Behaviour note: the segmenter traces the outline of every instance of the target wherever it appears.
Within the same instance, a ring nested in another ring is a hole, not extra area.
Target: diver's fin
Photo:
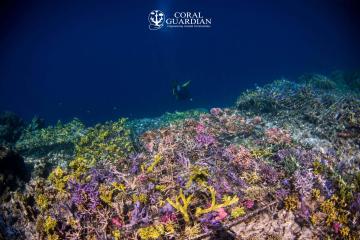
[[[192,81],[190,80],[188,81],[183,84],[182,85],[183,88],[187,87],[190,83]]]

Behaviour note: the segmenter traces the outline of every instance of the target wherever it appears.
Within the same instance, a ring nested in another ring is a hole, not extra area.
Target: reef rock
[[[29,175],[25,164],[23,159],[20,155],[13,151],[3,146],[0,146],[0,196],[2,196],[4,192],[14,190],[21,186],[23,182],[29,180]]]

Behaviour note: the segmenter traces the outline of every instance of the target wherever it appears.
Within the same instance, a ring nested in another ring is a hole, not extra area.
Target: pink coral
[[[246,169],[248,169],[250,167],[253,160],[253,158],[250,151],[246,148],[242,146],[230,145],[224,150],[224,155],[229,158],[232,162],[245,168]]]
[[[119,228],[121,228],[123,225],[123,223],[121,219],[120,218],[116,216],[117,217],[113,217],[111,220],[112,224]]]
[[[251,121],[252,123],[256,125],[261,123],[262,122],[262,118],[259,116],[255,116]]]
[[[177,217],[175,213],[167,213],[163,215],[160,218],[160,222],[165,223],[173,222],[177,220]]]
[[[218,116],[223,113],[223,110],[220,108],[211,108],[210,113],[212,114],[210,115],[217,116]]]
[[[200,123],[196,126],[196,130],[197,134],[205,133],[206,129],[204,124]]]
[[[341,224],[338,222],[334,222],[332,226],[333,229],[335,233],[339,233],[340,232]]]
[[[220,221],[221,221],[227,217],[228,215],[228,213],[223,209],[225,208],[220,208],[216,210],[217,214],[216,218],[214,219]]]
[[[290,134],[286,131],[279,128],[270,128],[265,131],[266,139],[267,137],[267,142],[273,144],[290,144],[291,142],[291,138]]]
[[[254,204],[254,201],[252,200],[245,200],[244,203],[243,203],[246,208],[249,209],[253,208]]]

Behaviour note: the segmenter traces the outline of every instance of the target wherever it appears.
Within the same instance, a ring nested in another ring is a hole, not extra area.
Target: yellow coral
[[[159,185],[155,186],[155,189],[161,192],[164,192],[166,190],[167,186],[163,185]]]
[[[246,198],[251,199],[256,199],[260,200],[261,199],[265,196],[267,191],[266,187],[252,186],[245,190],[245,194]]]
[[[45,194],[39,194],[36,198],[35,200],[37,205],[40,209],[41,210],[45,210],[49,205],[49,201]]]
[[[112,204],[113,190],[110,190],[106,185],[102,184],[101,184],[99,188],[100,199],[105,203],[109,205],[110,207]]]
[[[313,170],[314,174],[320,174],[324,171],[323,167],[324,168],[322,164],[318,161],[317,160],[313,162]]]
[[[322,203],[320,207],[322,212],[323,212],[328,215],[327,216],[326,223],[329,225],[335,221],[336,221],[338,215],[335,206],[335,202],[338,198],[335,196],[331,197],[333,198],[327,200]]]
[[[310,216],[310,220],[313,225],[318,225],[321,219],[320,218],[318,214],[313,214]]]
[[[112,231],[112,236],[113,236],[115,240],[120,240],[121,238],[120,239],[121,235],[120,230],[116,229],[117,230]]]
[[[261,179],[261,178],[256,171],[252,171],[251,173],[247,172],[243,172],[242,177],[247,183],[252,184],[258,183]]]
[[[251,156],[255,158],[262,158],[271,157],[273,154],[271,150],[266,148],[267,149],[252,149],[251,152]]]
[[[292,210],[296,210],[298,206],[298,199],[295,195],[291,195],[284,199],[285,207],[286,209],[292,211]]]
[[[212,187],[207,187],[210,192],[211,196],[211,205],[209,208],[205,209],[203,209],[199,207],[197,207],[195,212],[195,216],[198,217],[203,214],[209,213],[210,212],[215,211],[218,209],[232,205],[237,203],[239,199],[237,196],[229,197],[231,196],[224,196],[222,200],[223,200],[223,203],[219,204],[216,203],[216,192],[214,188]]]
[[[188,188],[191,186],[194,181],[199,182],[197,183],[203,184],[207,179],[209,175],[208,170],[197,166],[194,166],[191,170],[190,178],[189,178],[188,182],[187,182],[185,187]]]
[[[312,189],[311,193],[313,198],[316,200],[317,200],[321,197],[320,196],[321,193],[319,189]]]
[[[242,207],[237,207],[231,210],[231,217],[236,218],[246,215],[244,214],[246,213],[244,208]]]
[[[181,188],[179,196],[177,196],[175,202],[171,201],[168,197],[167,200],[169,203],[171,205],[176,209],[182,214],[184,219],[186,223],[189,223],[190,221],[190,217],[188,213],[188,208],[193,197],[193,195],[191,195],[187,197],[184,195],[182,190]],[[181,199],[182,203],[180,201]]]
[[[195,237],[201,233],[201,229],[199,224],[195,224],[194,226],[186,226],[185,229],[184,233],[186,237],[191,238]]]
[[[146,203],[148,199],[146,194],[142,194],[136,195],[138,194],[133,194],[132,197],[134,202],[137,202]]]
[[[153,171],[155,167],[162,159],[162,158],[160,154],[156,154],[154,158],[154,160],[151,165],[147,168],[147,172],[149,173],[153,172]]]
[[[340,234],[344,237],[348,237],[350,232],[350,228],[346,226],[342,227],[340,230]]]
[[[112,185],[116,190],[124,192],[126,191],[126,186],[125,185],[121,183],[113,182]]]
[[[175,233],[175,229],[174,225],[170,222],[170,223],[165,224],[165,229],[166,233],[173,234]]]
[[[47,236],[47,240],[59,240],[60,239],[58,235],[56,234],[51,234]]]
[[[130,130],[126,125],[126,119],[122,118],[115,122],[107,122],[101,125],[99,124],[93,127],[88,129],[87,132],[78,142],[75,147],[76,156],[82,158],[87,159],[92,162],[103,160],[113,160],[113,161],[127,157],[129,153],[133,152],[133,145],[131,139],[131,134]]]
[[[49,233],[54,230],[57,224],[57,221],[53,218],[49,216],[45,219],[45,221],[43,227],[44,227],[44,231],[47,233]]]
[[[141,239],[145,240],[158,239],[163,235],[165,234],[165,228],[163,224],[157,224],[159,225],[155,225],[138,229],[137,233]]]
[[[49,173],[48,180],[52,182],[52,183],[58,191],[64,191],[66,184],[69,178],[61,168],[61,167],[57,166],[50,174]]]

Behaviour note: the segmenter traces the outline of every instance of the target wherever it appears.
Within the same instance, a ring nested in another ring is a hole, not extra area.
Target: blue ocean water
[[[158,116],[167,111],[183,110],[193,108],[232,105],[241,91],[252,87],[256,84],[261,85],[282,77],[294,80],[300,75],[308,72],[327,73],[337,69],[354,70],[360,66],[360,8],[357,1],[228,1],[131,1],[75,1],[1,1],[0,10],[0,110],[11,110],[27,120],[36,115],[44,117],[48,123],[60,119],[64,121],[77,117],[90,124],[124,116],[134,118]],[[199,12],[212,19],[212,28],[148,30],[148,14],[156,8],[167,14],[175,12]],[[191,80],[190,90],[194,101],[177,101],[172,94],[172,81],[184,82]]]

